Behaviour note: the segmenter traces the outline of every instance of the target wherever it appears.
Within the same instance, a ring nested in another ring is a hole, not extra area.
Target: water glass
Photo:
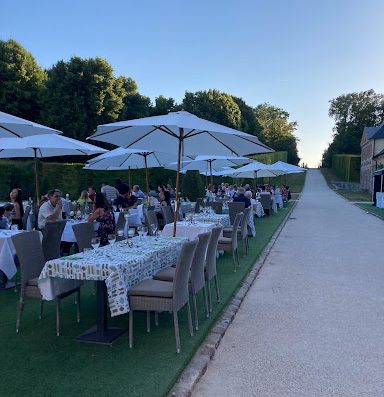
[[[148,228],[144,226],[142,228],[142,235],[143,237],[147,236],[148,232]]]
[[[152,224],[150,225],[151,231],[153,236],[156,236],[157,230],[157,228],[156,224]]]
[[[129,228],[128,233],[128,237],[130,238],[134,237],[135,233],[135,229],[133,228]]]
[[[97,249],[99,247],[100,243],[100,239],[97,237],[93,237],[91,240],[91,244],[93,248],[93,249]]]
[[[116,235],[114,234],[109,234],[108,237],[108,241],[111,246],[113,246],[116,241]]]
[[[11,230],[15,231],[19,230],[18,227],[19,226],[15,224],[11,224]]]
[[[137,228],[137,232],[140,238],[141,236],[142,238],[142,232],[143,234],[142,229],[143,227],[142,226],[138,226]]]

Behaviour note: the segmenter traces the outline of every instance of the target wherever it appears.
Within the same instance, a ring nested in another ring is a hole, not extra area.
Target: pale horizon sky
[[[186,91],[216,89],[243,98],[251,107],[266,102],[290,112],[290,120],[298,122],[299,155],[306,164],[315,167],[320,163],[322,153],[332,138],[332,121],[328,116],[329,100],[346,93],[371,89],[384,93],[383,71],[384,59],[382,39],[382,19],[384,4],[383,0],[368,0],[361,2],[342,0],[247,0],[236,2],[225,0],[183,2],[172,0],[165,2],[149,0],[138,3],[119,0],[105,2],[85,0],[57,3],[46,0],[7,2],[0,0],[2,12],[0,16],[0,40],[13,38],[30,51],[41,66],[47,69],[61,59],[68,60],[72,56],[105,58],[113,67],[115,75],[131,76],[137,83],[141,94],[154,98],[161,95],[181,101]]]

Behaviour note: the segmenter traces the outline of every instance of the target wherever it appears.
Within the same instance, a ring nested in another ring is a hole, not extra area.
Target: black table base
[[[91,328],[75,338],[76,341],[81,342],[99,344],[107,345],[111,345],[113,342],[115,340],[123,334],[127,332],[127,329],[119,328],[108,328],[107,323],[108,314],[107,313],[108,308],[107,299],[107,295],[106,286],[104,281],[97,281],[97,311],[96,315],[97,317],[97,321],[96,325]]]

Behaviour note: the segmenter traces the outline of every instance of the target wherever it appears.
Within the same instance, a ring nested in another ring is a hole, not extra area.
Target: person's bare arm
[[[62,210],[62,204],[60,200],[56,205],[54,213],[48,216],[47,219],[48,220],[53,222],[57,220],[61,214]]]

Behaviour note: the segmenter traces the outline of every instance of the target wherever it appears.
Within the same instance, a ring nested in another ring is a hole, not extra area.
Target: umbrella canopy
[[[120,170],[141,169],[145,169],[146,175],[146,185],[147,191],[149,191],[148,174],[148,168],[164,167],[167,164],[177,160],[177,156],[175,154],[151,151],[142,149],[129,149],[120,147],[96,157],[88,161],[84,169],[95,170]]]
[[[247,178],[268,177],[272,177],[283,174],[284,172],[270,165],[255,161],[255,162],[246,165],[235,170],[234,176],[238,178]]]
[[[33,135],[50,134],[61,134],[61,131],[56,130],[15,116],[5,113],[0,111],[0,138],[12,138],[14,137],[19,138]]]
[[[22,138],[4,138],[0,139],[0,158],[22,158],[20,157],[34,158],[35,164],[35,172],[36,198],[38,204],[39,202],[39,188],[37,168],[37,159],[49,157],[73,155],[90,155],[105,152],[106,150],[93,145],[55,134],[49,134],[45,135],[35,135]]]
[[[297,173],[306,171],[306,169],[298,166],[283,162],[284,161],[277,161],[271,165],[272,168],[277,170],[284,171],[284,173]]]
[[[239,155],[269,152],[273,150],[260,142],[258,138],[234,129],[202,119],[185,111],[179,111],[160,116],[156,116],[107,124],[98,126],[96,133],[88,138],[114,144],[121,147],[134,148],[144,147],[149,149],[178,154],[178,162],[176,184],[177,199],[178,199],[180,166],[183,154],[192,156],[201,155]],[[174,236],[176,232],[176,214],[174,220]]]

